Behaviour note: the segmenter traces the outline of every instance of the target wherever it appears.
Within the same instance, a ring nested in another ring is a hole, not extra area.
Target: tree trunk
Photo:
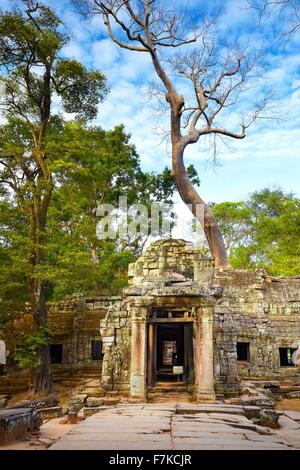
[[[211,253],[215,260],[215,265],[216,267],[225,269],[230,267],[222,235],[215,218],[212,213],[209,207],[199,195],[194,188],[187,174],[183,160],[183,151],[174,148],[172,158],[173,175],[180,195],[183,202],[189,206],[193,214],[201,224],[208,242]]]
[[[92,244],[91,247],[91,257],[93,264],[97,264],[97,248],[95,244]]]
[[[35,380],[35,387],[34,389],[35,393],[44,394],[51,392],[52,386],[51,374],[50,355],[50,348],[49,344],[45,344],[47,345],[42,346],[39,356],[39,366],[37,374]],[[37,328],[43,327],[47,327],[48,323],[48,315],[46,302],[45,295],[45,289],[44,282],[40,280],[35,280],[35,321]]]
[[[37,375],[35,381],[35,386],[34,390],[36,394],[49,394],[52,390],[51,368],[50,363],[50,348],[49,343],[42,348],[40,355],[40,363]]]
[[[45,241],[46,219],[47,205],[43,208],[38,204],[33,206],[30,231],[30,246],[29,259],[33,268],[42,264],[45,256],[45,249],[44,247]],[[48,326],[48,316],[45,292],[45,283],[42,279],[38,279],[31,276],[29,278],[29,288],[31,296],[31,305],[35,330],[38,331],[42,328]],[[46,394],[50,392],[52,388],[50,354],[50,348],[48,344],[42,346],[39,355],[39,367],[35,378],[34,393],[41,394]]]
[[[183,105],[183,100],[179,97],[170,99],[167,95],[167,101],[172,102],[171,121],[172,157],[172,166],[174,179],[181,198],[185,204],[189,205],[190,210],[200,223],[204,231],[212,255],[215,261],[216,268],[226,269],[230,267],[224,242],[221,231],[213,214],[209,207],[199,195],[194,188],[189,178],[185,167],[183,158],[184,152],[184,141],[180,131],[180,124],[181,108]]]

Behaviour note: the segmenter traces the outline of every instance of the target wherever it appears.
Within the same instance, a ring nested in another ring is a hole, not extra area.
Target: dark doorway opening
[[[51,364],[61,364],[62,362],[62,348],[63,348],[62,344],[51,344],[50,347],[50,352]]]
[[[102,347],[102,341],[100,340],[92,340],[91,343],[91,359],[94,360],[103,360]]]
[[[164,322],[150,323],[148,326],[148,372],[147,381],[148,385],[155,385],[157,382],[192,383],[194,371],[193,368],[193,322],[171,322]]]
[[[157,327],[157,381],[178,381],[178,374],[173,373],[174,366],[180,366],[184,368],[184,327],[183,325],[168,323],[170,324],[159,324]]]

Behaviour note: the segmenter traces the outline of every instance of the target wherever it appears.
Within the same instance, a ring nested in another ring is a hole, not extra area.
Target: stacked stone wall
[[[226,273],[215,273],[213,282],[223,287],[223,294],[216,304],[214,312],[215,369],[216,383],[220,390],[231,388],[236,376],[290,377],[299,375],[299,367],[280,367],[279,348],[291,348],[295,342],[300,340],[300,278],[280,278],[270,277],[261,272],[231,271]],[[237,362],[236,342],[250,343],[250,354],[249,361]]]

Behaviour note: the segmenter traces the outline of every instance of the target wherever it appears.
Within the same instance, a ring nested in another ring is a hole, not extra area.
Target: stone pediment
[[[179,239],[166,239],[159,240],[151,244],[149,248],[141,255],[135,263],[130,264],[128,272],[130,286],[136,286],[151,287],[156,287],[170,285],[177,283],[187,283],[186,286],[191,282],[197,281],[201,283],[206,283],[212,279],[214,271],[214,260],[206,256],[190,242]]]

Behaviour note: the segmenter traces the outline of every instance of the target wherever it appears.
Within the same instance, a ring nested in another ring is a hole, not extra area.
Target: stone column
[[[214,385],[213,362],[213,314],[212,307],[208,306],[198,309],[198,315],[194,324],[195,332],[194,357],[195,357],[195,396],[196,402],[208,401],[211,402],[215,400]]]
[[[132,325],[131,348],[131,364],[130,387],[130,397],[144,402],[146,398],[146,321],[147,309],[141,307],[138,309],[134,307],[131,320]]]

